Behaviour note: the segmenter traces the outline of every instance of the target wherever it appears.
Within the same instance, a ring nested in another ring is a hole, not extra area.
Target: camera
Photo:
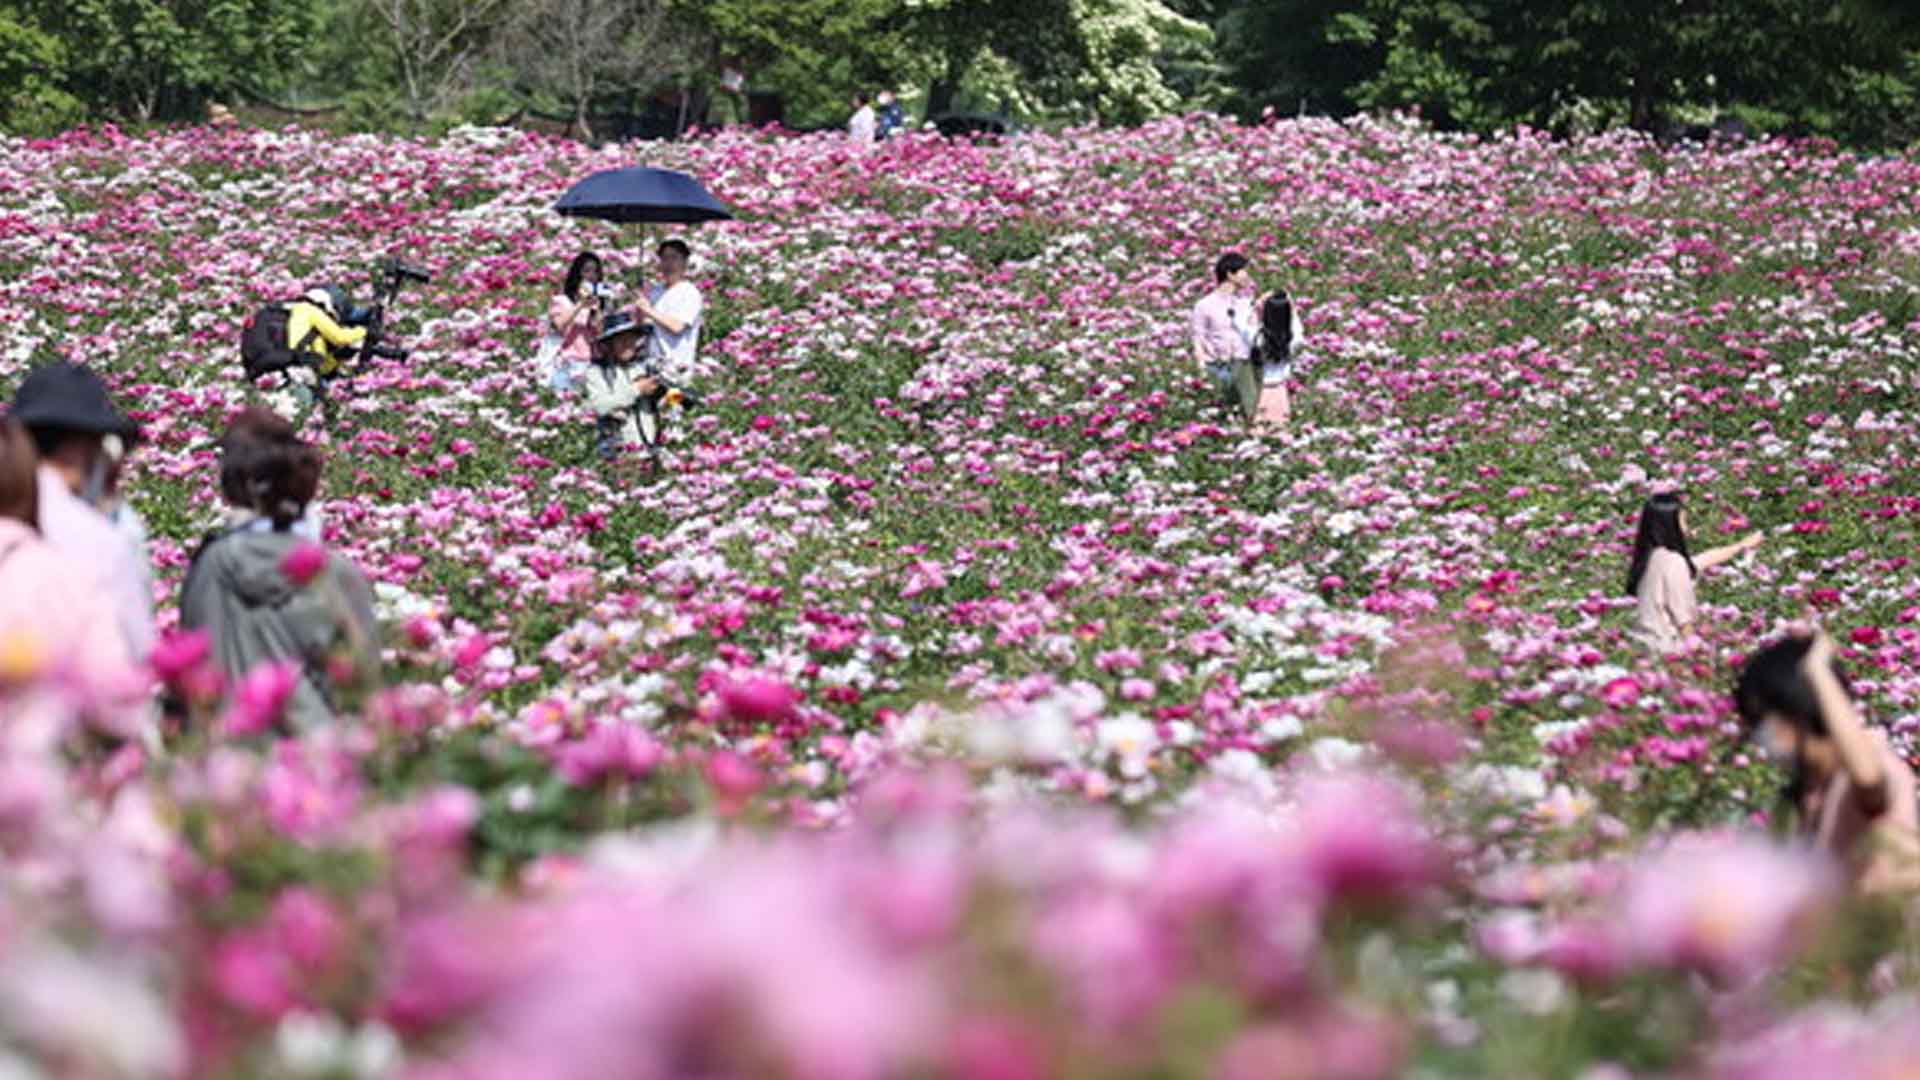
[[[582,289],[584,295],[600,299],[609,299],[615,296],[617,291],[611,284],[600,282],[591,282],[583,284]]]

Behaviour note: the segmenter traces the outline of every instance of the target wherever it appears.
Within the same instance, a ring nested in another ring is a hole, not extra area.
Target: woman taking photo
[[[1737,679],[1735,698],[1745,732],[1773,759],[1791,772],[1783,798],[1797,819],[1800,834],[1847,864],[1858,892],[1910,891],[1920,886],[1920,817],[1914,773],[1880,731],[1868,730],[1856,710],[1847,681],[1835,662],[1832,643],[1822,631],[1791,637],[1764,648],[1748,660]]]
[[[1634,636],[1658,652],[1674,652],[1684,644],[1696,617],[1695,577],[1702,571],[1718,566],[1760,545],[1762,537],[1757,530],[1733,544],[1713,548],[1697,556],[1690,554],[1682,493],[1659,493],[1648,498],[1639,519],[1632,560],[1626,582],[1626,593],[1639,600]]]
[[[570,391],[592,362],[594,342],[599,334],[602,315],[603,266],[598,256],[589,251],[580,253],[572,260],[564,280],[562,291],[554,296],[549,304],[547,349],[551,354],[551,368],[548,374],[549,385],[562,392]]]

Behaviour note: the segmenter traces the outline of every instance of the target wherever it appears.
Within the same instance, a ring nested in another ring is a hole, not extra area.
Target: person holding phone
[[[1733,693],[1745,734],[1790,774],[1782,800],[1796,820],[1799,835],[1847,864],[1856,890],[1863,893],[1910,893],[1920,888],[1920,809],[1913,770],[1879,730],[1869,729],[1859,714],[1848,683],[1836,661],[1833,643],[1823,631],[1815,628],[1771,644],[1746,660]]]
[[[548,315],[548,336],[545,348],[551,353],[548,380],[554,390],[569,392],[586,372],[593,359],[594,345],[602,326],[605,297],[608,293],[601,259],[590,250],[577,254],[569,266],[561,291],[551,299]]]

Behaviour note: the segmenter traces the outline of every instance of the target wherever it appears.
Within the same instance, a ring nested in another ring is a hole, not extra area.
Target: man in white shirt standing
[[[684,241],[673,239],[662,242],[656,249],[658,279],[635,303],[635,316],[654,327],[647,346],[647,358],[654,371],[674,382],[685,382],[694,374],[703,309],[703,297],[697,286],[686,278],[691,250]]]

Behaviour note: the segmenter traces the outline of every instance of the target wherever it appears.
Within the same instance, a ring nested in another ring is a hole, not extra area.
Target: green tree
[[[61,89],[95,114],[144,122],[198,118],[207,100],[237,91],[251,72],[274,72],[294,56],[315,23],[310,6],[291,0],[36,0],[7,9],[14,22],[60,41],[64,58],[57,80]]]
[[[14,6],[0,6],[0,89],[0,129],[23,134],[50,134],[84,120],[85,108],[82,102],[61,87],[68,60],[64,42],[26,19]]]

